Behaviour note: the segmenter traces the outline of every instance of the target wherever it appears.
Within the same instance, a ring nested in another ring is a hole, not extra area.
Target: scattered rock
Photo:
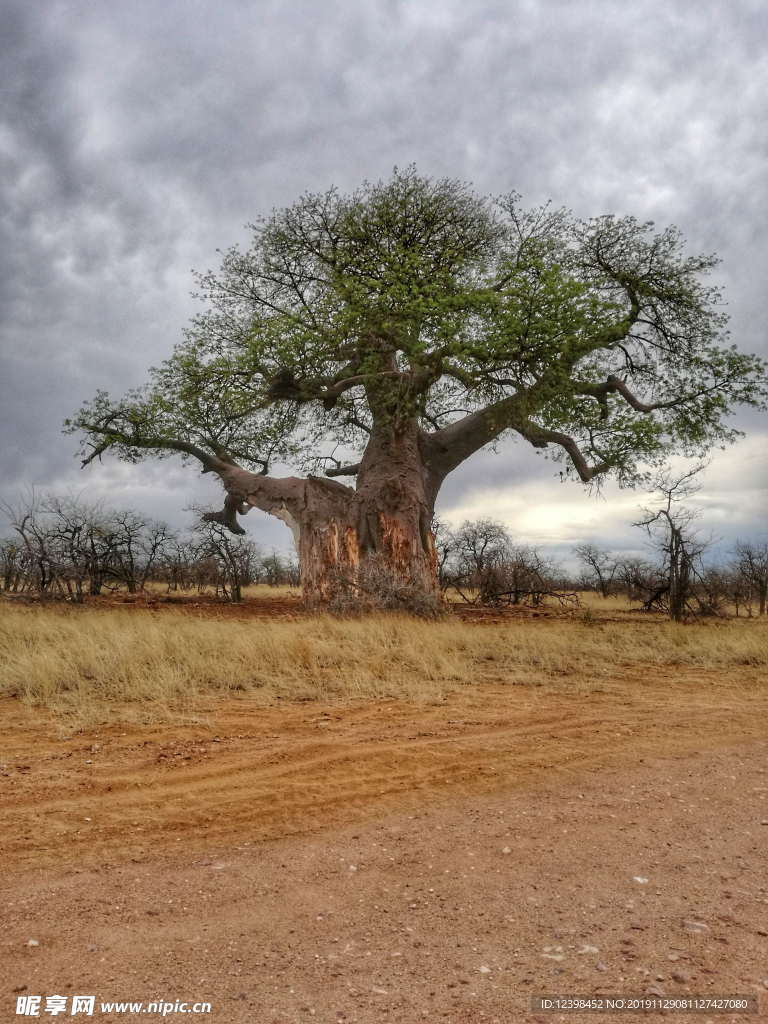
[[[38,940],[31,938],[26,942],[26,947],[37,947],[41,944]]]
[[[511,854],[512,850],[509,846],[504,846],[506,847],[503,847],[501,852],[506,855]]]
[[[599,948],[591,945],[584,945],[578,950],[578,954],[596,954],[599,952]]]
[[[482,965],[479,968],[479,973],[486,974],[487,974],[491,973],[491,969],[488,966]]]
[[[646,884],[650,881],[648,878],[641,876],[633,876],[633,880],[639,884]]]
[[[690,979],[690,975],[686,972],[678,970],[672,972],[671,976],[672,980],[682,984],[687,983]]]
[[[688,919],[683,922],[683,926],[686,931],[696,934],[700,934],[709,931],[709,926],[704,922],[694,919]]]
[[[655,984],[650,986],[645,990],[646,994],[656,996],[660,998],[665,996],[666,994],[665,990],[658,984]]]

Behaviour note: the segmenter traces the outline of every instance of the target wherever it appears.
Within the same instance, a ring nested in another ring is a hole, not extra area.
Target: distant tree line
[[[730,556],[716,564],[705,559],[714,542],[704,537],[696,525],[702,513],[687,503],[700,487],[695,480],[705,467],[700,464],[677,477],[663,470],[655,480],[655,499],[634,525],[644,531],[649,542],[650,558],[640,558],[617,553],[587,542],[573,549],[581,569],[575,579],[535,546],[515,543],[504,525],[489,519],[466,521],[455,531],[438,522],[434,525],[440,586],[444,594],[451,592],[465,602],[486,605],[539,605],[549,598],[562,603],[578,603],[578,593],[590,589],[605,598],[621,595],[644,611],[664,613],[677,622],[693,617],[723,614],[733,609],[736,614],[765,615],[768,610],[768,542],[738,541]]]
[[[768,601],[768,542],[738,541],[729,558],[718,563],[708,562],[705,556],[714,542],[702,536],[696,525],[701,512],[684,503],[699,489],[694,479],[703,467],[698,466],[676,478],[667,472],[660,475],[656,485],[658,499],[655,504],[642,510],[641,517],[634,525],[646,532],[654,558],[646,559],[622,557],[591,544],[582,545],[575,550],[582,566],[581,585],[593,587],[605,597],[622,591],[633,602],[637,602],[643,610],[663,612],[677,622],[690,617],[722,614],[730,605],[737,613],[765,615]]]
[[[768,615],[768,542],[738,541],[729,557],[715,564],[705,559],[712,542],[702,539],[695,525],[699,514],[683,503],[694,491],[692,472],[676,480],[664,476],[658,484],[659,501],[634,524],[648,534],[651,555],[645,558],[614,552],[589,542],[573,549],[581,570],[568,573],[551,556],[535,546],[516,542],[503,524],[484,517],[453,529],[434,521],[440,590],[466,603],[487,606],[540,606],[548,601],[577,606],[580,592],[590,589],[605,598],[622,596],[643,611],[664,613],[678,622],[693,616],[718,615],[733,609],[737,615]],[[170,592],[210,592],[234,603],[243,599],[243,588],[256,583],[298,586],[299,575],[297,563],[274,552],[267,554],[253,541],[234,535],[218,522],[200,519],[192,529],[182,533],[130,510],[114,510],[67,496],[32,496],[17,507],[1,506],[13,533],[0,541],[0,590],[9,594],[26,594],[84,602],[86,597],[123,590],[134,595],[158,584]]]
[[[503,524],[484,518],[473,522],[466,521],[457,530],[451,530],[438,521],[434,525],[438,562],[438,577],[443,594],[452,592],[464,602],[491,606],[518,605],[540,606],[549,597],[561,603],[576,603],[577,597],[574,584],[554,560],[532,545],[515,543]]]
[[[13,534],[0,540],[0,588],[7,593],[64,598],[79,604],[87,597],[120,590],[133,594],[146,590],[150,583],[164,585],[168,591],[213,591],[216,595],[234,602],[241,601],[243,588],[251,584],[298,585],[298,568],[292,561],[274,552],[267,554],[253,541],[234,536],[217,522],[200,522],[191,530],[183,533],[129,510],[114,510],[73,498],[49,495],[30,498],[16,507],[2,506]]]
[[[622,595],[645,611],[659,611],[678,621],[691,617],[723,614],[731,607],[737,615],[765,615],[768,601],[768,543],[738,542],[730,558],[718,564],[706,564],[696,546],[687,549],[681,539],[670,534],[661,558],[647,559],[625,556],[587,543],[575,549],[582,565],[578,588],[593,590],[605,597]]]
[[[467,603],[489,606],[539,606],[549,599],[561,604],[578,604],[578,593],[591,590],[605,598],[622,596],[643,611],[664,613],[678,622],[691,617],[719,615],[733,609],[737,615],[766,615],[768,603],[768,543],[738,541],[730,557],[718,564],[709,564],[703,559],[709,543],[701,540],[692,528],[693,513],[675,506],[675,493],[659,509],[651,510],[636,524],[649,532],[652,542],[652,557],[644,558],[613,552],[588,542],[573,549],[581,568],[577,575],[568,574],[555,560],[534,546],[515,543],[504,525],[487,518],[465,523],[453,531],[440,522],[435,524],[439,579],[443,594],[452,594]]]

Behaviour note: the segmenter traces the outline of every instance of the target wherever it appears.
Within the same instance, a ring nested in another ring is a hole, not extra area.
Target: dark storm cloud
[[[100,466],[78,473],[71,438],[60,437],[60,421],[99,386],[119,392],[142,381],[147,366],[166,357],[192,310],[190,268],[216,264],[215,249],[246,238],[242,224],[302,193],[335,183],[345,190],[414,160],[423,172],[471,179],[482,193],[518,190],[532,203],[551,198],[585,215],[611,211],[680,224],[693,250],[720,252],[724,262],[718,273],[729,298],[734,340],[744,349],[768,351],[760,306],[766,257],[766,41],[768,22],[763,2],[603,2],[420,0],[377,2],[132,2],[96,3],[4,4],[0,49],[3,82],[0,133],[0,278],[2,366],[3,492],[11,496],[26,484],[79,489],[169,515],[199,493],[214,494],[188,470]],[[551,468],[518,449],[497,460],[512,488],[538,479],[543,492],[552,486]],[[466,467],[447,491],[443,503],[458,509],[489,465],[485,457]],[[763,417],[746,416],[744,426],[767,435]]]

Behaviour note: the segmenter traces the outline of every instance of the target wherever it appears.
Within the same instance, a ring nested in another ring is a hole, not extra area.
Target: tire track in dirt
[[[260,708],[243,700],[215,705],[208,726],[112,727],[69,738],[52,738],[39,723],[39,715],[4,701],[7,741],[2,775],[3,809],[0,819],[0,850],[7,865],[71,860],[86,863],[134,859],[221,841],[252,841],[311,831],[395,809],[522,785],[542,784],[598,771],[602,766],[764,737],[768,700],[755,673],[744,675],[736,687],[703,672],[665,675],[656,671],[656,680],[606,682],[601,693],[484,684],[460,690],[435,705],[388,701],[351,705],[294,704]]]

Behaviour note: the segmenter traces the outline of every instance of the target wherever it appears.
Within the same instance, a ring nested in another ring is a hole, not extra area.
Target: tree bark
[[[436,489],[421,450],[421,434],[414,424],[398,430],[385,427],[374,431],[359,467],[355,489],[332,480],[315,477],[274,479],[229,466],[220,473],[228,493],[226,510],[216,515],[217,521],[231,523],[234,515],[252,505],[284,521],[292,529],[299,557],[303,596],[307,608],[343,611],[385,609],[399,609],[426,616],[439,614],[442,604],[438,581],[436,550],[431,528]]]

